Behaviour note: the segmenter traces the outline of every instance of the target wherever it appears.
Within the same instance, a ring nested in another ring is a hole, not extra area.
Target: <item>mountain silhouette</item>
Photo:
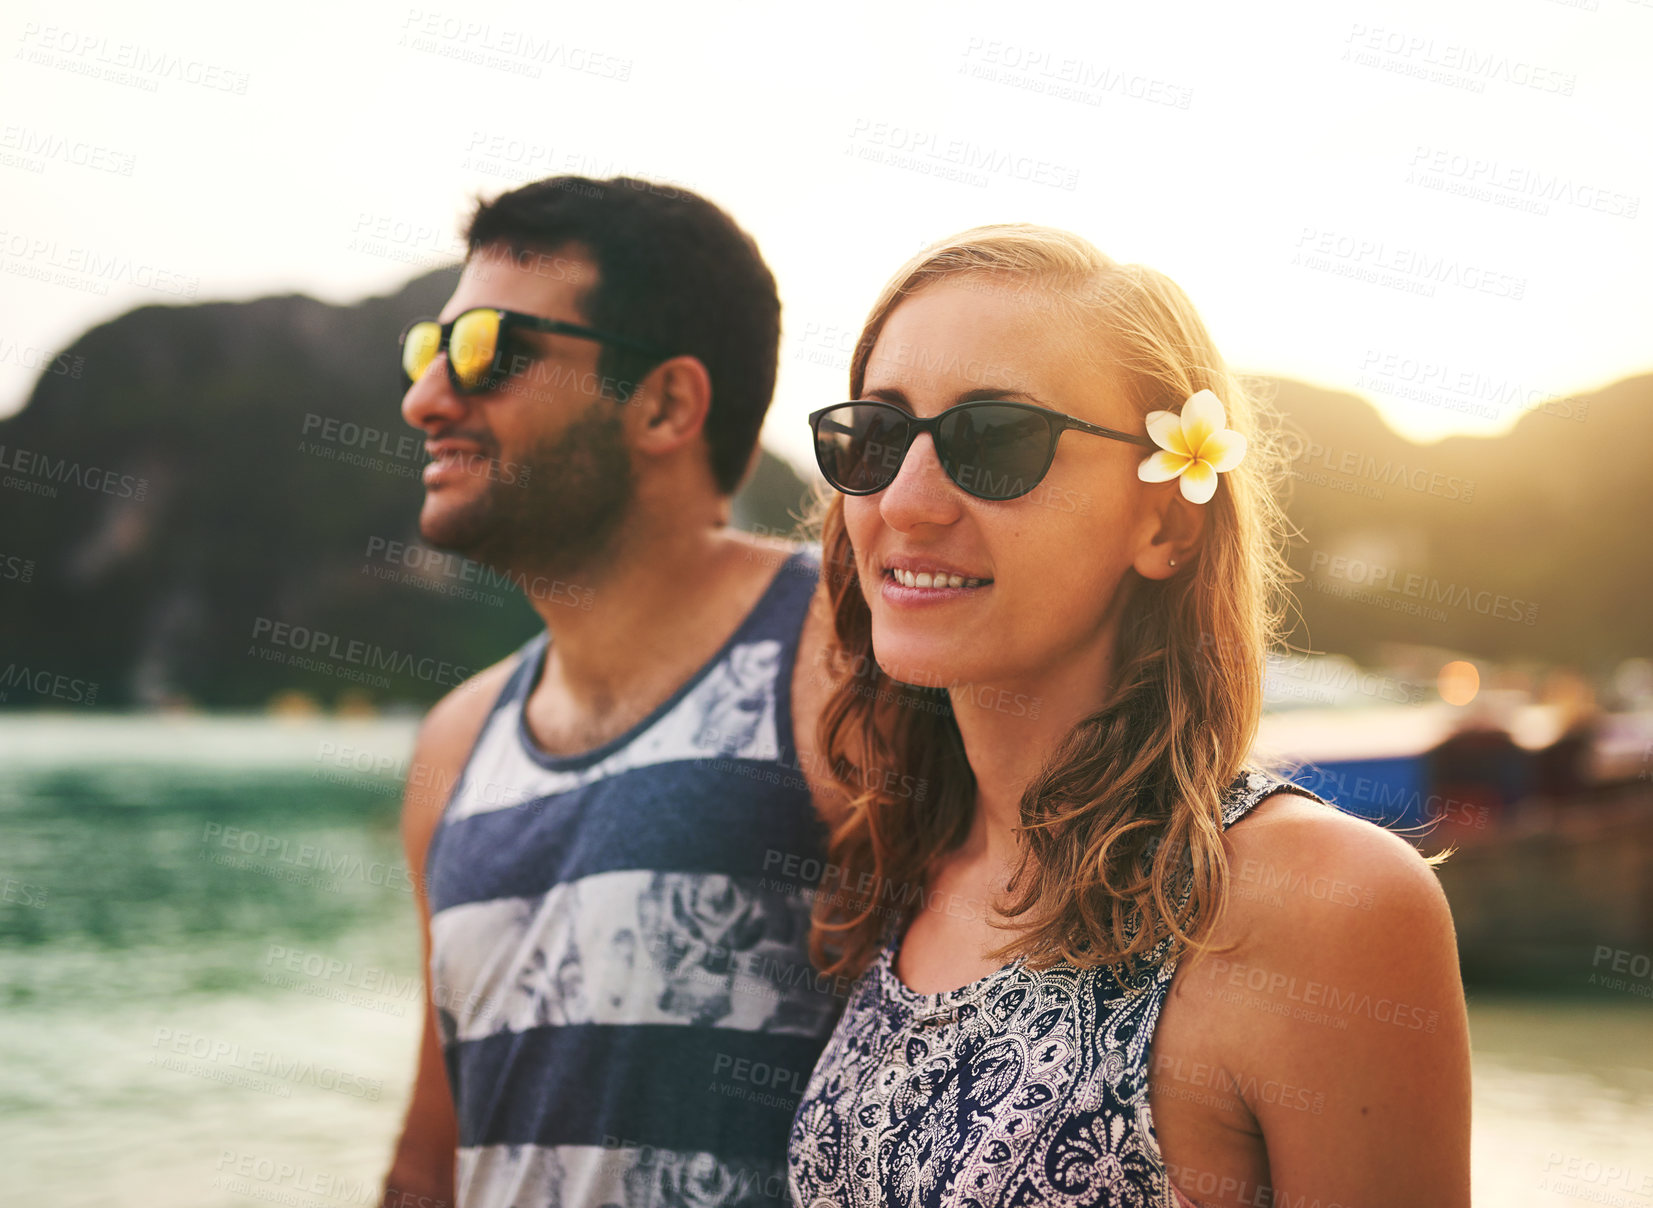
[[[1371,660],[1390,642],[1437,646],[1496,661],[1559,664],[1605,673],[1626,656],[1653,654],[1653,569],[1645,556],[1653,481],[1640,463],[1653,441],[1653,375],[1640,375],[1591,393],[1533,403],[1509,432],[1497,437],[1454,436],[1429,445],[1414,444],[1391,430],[1364,399],[1288,381],[1277,382],[1275,405],[1285,418],[1294,459],[1288,513],[1301,532],[1290,559],[1305,580],[1295,586],[1303,621],[1296,633],[1298,643]],[[1462,400],[1438,390],[1430,397],[1444,404]]]
[[[7,532],[0,554],[0,707],[79,705],[91,684],[97,705],[146,705],[176,701],[227,707],[262,705],[284,690],[326,701],[429,702],[467,672],[497,661],[542,624],[515,586],[477,565],[418,545],[422,437],[401,418],[396,339],[411,316],[436,313],[454,289],[456,269],[422,275],[394,294],[340,307],[295,294],[246,302],[139,308],[86,333],[46,368],[24,409],[0,425],[0,500]],[[767,453],[734,505],[736,523],[786,529],[807,488],[787,463]],[[538,585],[578,607],[577,585]]]
[[[256,707],[287,691],[325,702],[424,705],[463,675],[499,659],[541,624],[515,587],[477,566],[417,544],[422,439],[401,420],[394,342],[410,315],[435,313],[453,290],[455,269],[416,277],[396,293],[341,307],[298,295],[173,307],[144,306],[88,331],[44,370],[23,411],[0,423],[0,707],[187,704]],[[1533,410],[1501,438],[1456,437],[1423,447],[1396,435],[1366,400],[1286,380],[1267,384],[1289,427],[1294,474],[1287,508],[1301,534],[1291,558],[1300,573],[1297,643],[1371,659],[1392,641],[1448,648],[1491,660],[1562,662],[1596,670],[1653,647],[1644,525],[1653,504],[1653,481],[1637,461],[1653,436],[1653,375]],[[787,463],[767,452],[734,505],[737,525],[787,531],[809,488]],[[577,585],[541,585],[578,607]]]

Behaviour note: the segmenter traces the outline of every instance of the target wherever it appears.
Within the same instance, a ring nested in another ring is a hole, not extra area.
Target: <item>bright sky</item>
[[[305,291],[336,302],[389,291],[419,268],[453,256],[469,197],[556,172],[642,174],[695,187],[723,205],[757,238],[780,282],[786,312],[781,381],[765,440],[799,462],[808,458],[803,416],[844,394],[848,348],[880,284],[921,244],[983,221],[1039,221],[1078,230],[1116,258],[1155,265],[1187,288],[1234,365],[1365,394],[1400,431],[1419,439],[1508,428],[1523,408],[1653,368],[1653,158],[1647,154],[1653,99],[1653,0],[1485,0],[1247,5],[1225,0],[838,4],[817,11],[767,0],[653,4],[289,2],[278,7],[11,3],[0,29],[0,415],[19,407],[39,367],[86,327],[139,305]]]

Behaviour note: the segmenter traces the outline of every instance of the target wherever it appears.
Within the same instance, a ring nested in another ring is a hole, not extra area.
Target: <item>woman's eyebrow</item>
[[[882,389],[863,390],[861,397],[868,400],[883,401],[912,412],[911,405],[904,392],[898,388],[880,388]]]
[[[1020,401],[1043,407],[1048,405],[1028,391],[1005,387],[984,387],[963,392],[956,398],[955,402],[964,402],[986,400]]]
[[[949,406],[967,402],[997,400],[1022,402],[1049,410],[1055,410],[1044,401],[1028,391],[1002,387],[984,387],[963,391],[953,399]],[[863,390],[861,395],[863,399],[887,402],[911,413],[916,413],[908,397],[902,389],[894,387]]]

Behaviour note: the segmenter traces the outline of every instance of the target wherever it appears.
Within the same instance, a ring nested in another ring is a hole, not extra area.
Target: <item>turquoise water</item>
[[[0,1181],[35,1206],[371,1204],[402,1112],[420,1018],[415,917],[399,843],[395,763],[411,743],[411,724],[273,726],[267,722],[5,719],[0,720],[0,1084]]]
[[[0,1167],[9,1202],[69,1208],[166,1204],[170,1208],[244,1208],[258,1202],[321,1208],[373,1203],[405,1103],[420,1016],[414,908],[397,832],[401,766],[412,741],[413,722],[270,721],[265,719],[0,716]],[[1477,1204],[1531,1206],[1585,1202],[1653,1205],[1653,1079],[1653,1001],[1616,990],[1591,999],[1470,997],[1475,1060],[1474,1160]]]

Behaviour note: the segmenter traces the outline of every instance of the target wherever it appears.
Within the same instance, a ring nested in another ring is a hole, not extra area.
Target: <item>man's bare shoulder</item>
[[[429,710],[421,724],[417,741],[423,752],[433,756],[452,745],[461,745],[468,750],[516,665],[514,654],[478,672],[452,689]]]
[[[404,824],[422,832],[433,828],[492,708],[517,662],[514,654],[473,675],[450,691],[428,711],[417,732],[405,796]]]

